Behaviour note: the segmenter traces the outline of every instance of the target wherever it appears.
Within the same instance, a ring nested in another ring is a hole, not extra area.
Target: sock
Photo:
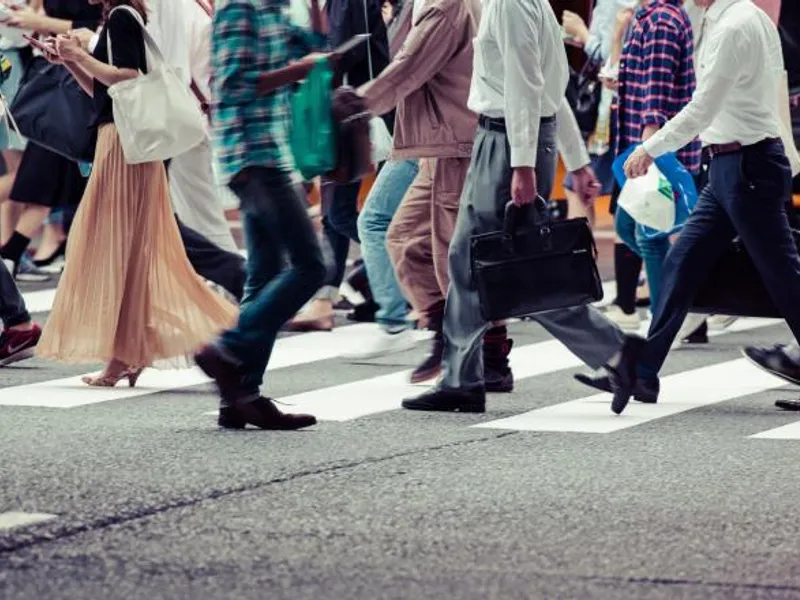
[[[617,285],[617,294],[616,303],[625,314],[633,314],[636,309],[636,292],[638,285],[642,264],[641,258],[632,251],[623,243],[616,243],[614,251],[614,261],[615,277]]]
[[[488,330],[484,336],[484,340],[483,341],[484,345],[498,345],[503,343],[507,338],[507,328],[504,326],[498,326],[492,328]]]
[[[4,259],[10,259],[15,263],[19,263],[20,259],[30,243],[31,239],[15,231],[9,240],[0,250],[0,255]]]

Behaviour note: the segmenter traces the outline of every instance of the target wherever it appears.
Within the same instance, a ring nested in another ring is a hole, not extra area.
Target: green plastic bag
[[[323,58],[315,64],[305,80],[300,83],[291,100],[291,131],[290,142],[297,169],[306,180],[310,180],[318,176],[332,171],[336,166],[336,149],[332,107],[332,87],[333,73],[327,60]]]

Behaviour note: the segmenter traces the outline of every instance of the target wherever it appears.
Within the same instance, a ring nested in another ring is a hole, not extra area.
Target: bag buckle
[[[542,244],[543,250],[547,251],[551,251],[553,246],[552,235],[552,231],[549,226],[545,225],[540,228],[539,233],[542,240]]]

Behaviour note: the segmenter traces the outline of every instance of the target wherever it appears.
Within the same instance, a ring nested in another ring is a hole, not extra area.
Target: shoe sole
[[[742,354],[747,360],[760,369],[772,375],[790,383],[794,385],[800,385],[800,380],[791,377],[773,369],[761,364],[747,354],[746,350],[742,350]]]
[[[21,350],[10,356],[0,361],[0,367],[4,367],[21,361],[29,359],[33,357],[35,353],[35,345],[34,345]]]
[[[611,389],[596,385],[587,379],[583,379],[581,375],[579,374],[574,376],[574,379],[583,385],[605,393],[614,393]],[[634,394],[632,397],[635,401],[645,404],[656,404],[658,400],[658,396],[643,396]]]
[[[796,412],[800,410],[800,401],[779,400],[775,402],[775,406],[783,410]]]

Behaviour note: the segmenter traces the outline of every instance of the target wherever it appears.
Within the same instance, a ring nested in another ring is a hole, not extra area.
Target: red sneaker
[[[10,364],[30,358],[33,356],[35,348],[38,343],[42,333],[41,329],[37,324],[33,324],[32,328],[28,330],[5,330],[0,337],[0,366],[6,366]]]

